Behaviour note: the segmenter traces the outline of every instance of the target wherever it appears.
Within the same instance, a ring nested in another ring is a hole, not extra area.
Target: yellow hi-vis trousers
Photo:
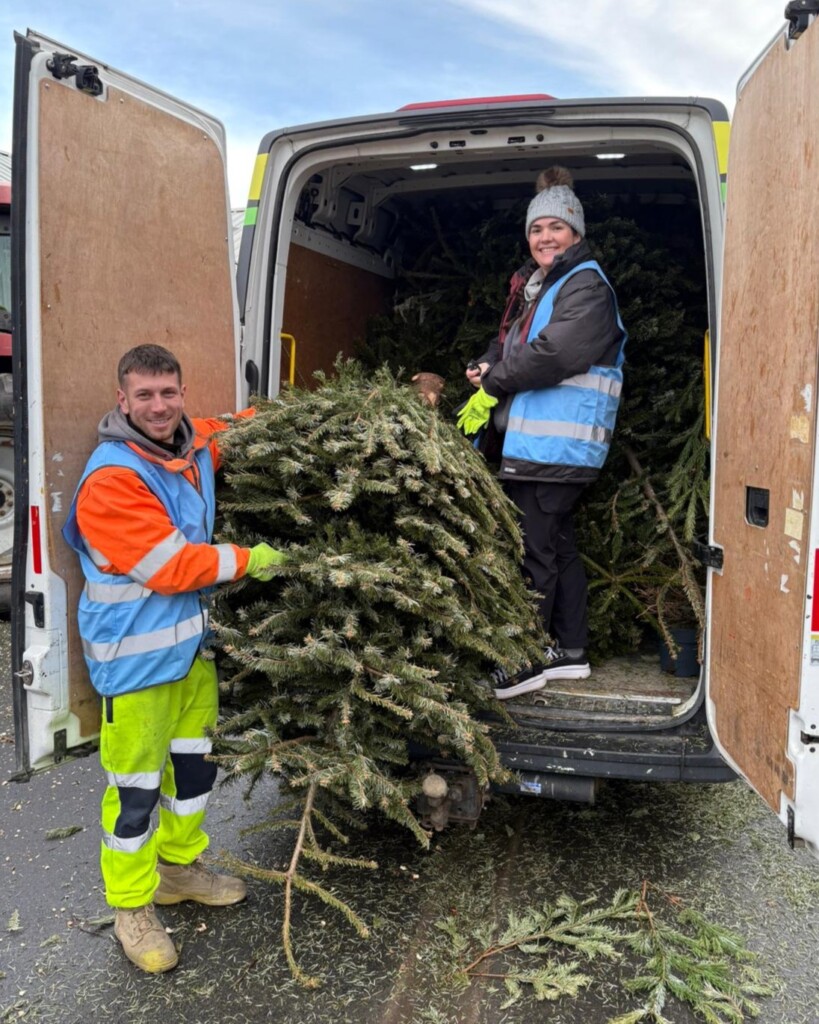
[[[103,699],[100,759],[109,781],[102,802],[102,829],[101,866],[108,904],[114,907],[131,908],[149,904],[159,883],[156,859],[179,864],[191,863],[208,845],[208,837],[202,828],[207,801],[216,777],[216,764],[204,760],[212,745],[204,732],[216,724],[218,700],[217,678],[214,664],[197,657],[188,675],[181,680]],[[159,827],[154,831],[151,814],[159,801]]]

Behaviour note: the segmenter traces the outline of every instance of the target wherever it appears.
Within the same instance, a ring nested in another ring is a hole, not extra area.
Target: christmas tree
[[[286,888],[285,949],[295,972],[299,974],[289,941],[289,904],[293,887],[309,890],[339,908],[361,930],[353,911],[300,873],[298,860],[305,856],[325,866],[346,861],[327,850],[321,836],[344,839],[340,827],[352,812],[376,810],[407,827],[425,846],[430,841],[410,805],[421,784],[410,764],[412,751],[426,750],[470,766],[482,786],[507,778],[491,739],[486,712],[500,712],[485,678],[493,663],[513,670],[539,657],[543,644],[535,602],[519,571],[522,547],[514,511],[482,458],[449,422],[384,368],[368,378],[356,364],[337,364],[335,379],[321,377],[314,391],[286,390],[274,401],[260,402],[255,417],[237,423],[224,438],[225,488],[219,501],[224,520],[219,539],[247,546],[264,540],[287,552],[288,560],[267,583],[246,578],[221,593],[214,618],[219,645],[227,657],[226,705],[233,710],[217,729],[216,757],[229,776],[254,780],[271,771],[282,779],[293,800],[282,805],[276,824],[295,829],[294,859],[289,872],[262,872]]]

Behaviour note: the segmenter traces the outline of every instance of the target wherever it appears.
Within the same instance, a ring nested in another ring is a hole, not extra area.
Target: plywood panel
[[[393,288],[392,282],[380,276],[302,246],[292,245],[289,252],[286,290],[282,330],[297,338],[297,350],[295,383],[299,386],[311,387],[314,372],[319,369],[329,371],[339,352],[348,357],[354,353],[354,341],[364,339],[368,317],[389,311]],[[285,342],[282,349],[281,381],[289,380],[290,364],[289,348]]]
[[[766,58],[740,96],[736,110],[729,158],[724,289],[720,348],[715,491],[715,540],[725,548],[725,573],[713,581],[710,690],[715,701],[717,736],[768,803],[778,811],[781,794],[794,795],[794,767],[786,755],[789,710],[798,704],[806,586],[808,524],[806,512],[812,500],[819,321],[819,229],[815,159],[819,128],[819,91],[815,77],[819,62],[819,25],[814,25],[789,52],[781,43]],[[746,487],[770,489],[770,521],[766,529],[749,525],[745,517]]]
[[[188,388],[187,411],[192,415],[211,415],[232,410],[235,403],[235,365],[231,281],[223,165],[216,145],[202,130],[112,88],[102,102],[57,82],[40,82],[40,216],[43,407],[47,493],[43,498],[49,555],[52,567],[68,583],[70,607],[75,607],[82,581],[76,558],[59,535],[78,480],[96,441],[96,424],[115,403],[116,365],[121,354],[135,344],[150,342],[165,345],[179,357]],[[70,702],[87,735],[98,730],[97,701],[90,688],[74,627],[69,636]]]

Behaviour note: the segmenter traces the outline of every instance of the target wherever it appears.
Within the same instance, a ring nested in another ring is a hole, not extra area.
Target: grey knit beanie
[[[583,208],[573,190],[573,180],[569,171],[564,167],[554,166],[540,173],[536,183],[537,193],[530,203],[526,214],[526,232],[527,238],[532,224],[536,220],[543,217],[553,217],[560,218],[577,232],[582,238],[585,234],[585,224]]]

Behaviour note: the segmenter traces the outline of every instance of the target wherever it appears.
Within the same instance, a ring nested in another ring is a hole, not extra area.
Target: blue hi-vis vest
[[[586,373],[562,380],[557,386],[517,393],[512,401],[503,447],[503,457],[541,464],[599,468],[605,463],[618,410],[623,379],[622,368],[627,334],[621,320],[615,297],[615,309],[622,340],[614,367],[592,366]],[[615,294],[597,261],[590,260],[577,265],[552,284],[538,302],[526,341],[530,344],[551,321],[555,301],[560,288],[575,274],[583,270],[594,270]]]
[[[181,679],[188,674],[208,629],[207,592],[203,590],[167,595],[151,591],[129,576],[101,572],[98,567],[109,560],[86,544],[80,533],[76,516],[77,495],[84,481],[98,468],[120,466],[134,471],[163,504],[175,526],[189,543],[210,543],[215,513],[215,476],[210,452],[207,446],[193,453],[201,476],[201,493],[180,473],[171,472],[139,456],[123,442],[104,442],[95,449],[83,473],[62,534],[79,556],[86,582],[79,602],[78,623],[83,650],[93,686],[102,696],[111,696]],[[168,555],[155,549],[158,569]]]

